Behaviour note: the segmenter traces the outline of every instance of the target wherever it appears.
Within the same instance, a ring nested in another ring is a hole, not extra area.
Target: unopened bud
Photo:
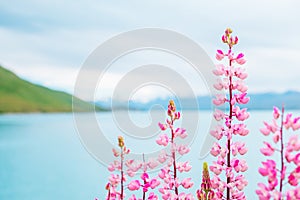
[[[228,37],[232,32],[232,29],[231,28],[227,28],[225,31],[225,33]]]
[[[222,38],[223,43],[227,43],[227,36],[223,35]]]
[[[118,136],[118,146],[122,148],[123,146],[124,148],[124,138],[122,136]]]

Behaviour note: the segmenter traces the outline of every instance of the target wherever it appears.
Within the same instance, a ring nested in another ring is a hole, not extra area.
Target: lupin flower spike
[[[297,131],[300,127],[300,117],[293,118],[291,112],[285,116],[284,107],[283,105],[281,112],[277,107],[274,107],[273,116],[273,122],[271,123],[264,122],[264,128],[260,129],[261,133],[265,136],[272,136],[272,143],[264,142],[264,147],[260,149],[261,153],[265,156],[271,157],[262,163],[263,166],[258,169],[259,173],[263,176],[268,178],[268,182],[266,185],[263,183],[258,183],[259,188],[255,191],[260,200],[268,200],[272,198],[275,200],[282,200],[280,199],[293,200],[300,199],[300,189],[299,185],[300,175],[300,152],[299,154],[300,146],[300,141],[297,135],[288,134],[283,132],[284,130],[289,131],[287,130]],[[279,152],[280,162],[277,163],[272,157]],[[285,183],[289,185],[285,191],[284,187]],[[289,138],[286,143],[285,138]],[[287,172],[288,169],[291,172]],[[279,121],[279,126],[278,123],[278,119]]]
[[[168,109],[167,113],[169,117],[166,121],[166,123],[160,123],[158,124],[161,130],[164,131],[168,129],[170,130],[170,134],[162,134],[158,137],[156,141],[158,145],[166,146],[170,145],[171,149],[170,152],[163,151],[159,157],[158,161],[162,163],[167,162],[167,165],[162,169],[158,175],[162,180],[162,186],[159,190],[162,196],[162,200],[177,199],[194,199],[190,194],[186,194],[183,192],[179,193],[179,186],[183,187],[184,189],[188,189],[192,187],[193,183],[191,182],[191,178],[185,178],[180,181],[178,175],[178,173],[189,172],[191,168],[188,161],[184,162],[178,162],[176,159],[179,153],[181,155],[187,154],[190,150],[185,144],[177,144],[175,139],[179,137],[179,138],[184,139],[187,135],[186,130],[182,128],[174,128],[174,122],[180,118],[180,112],[176,112],[176,106],[173,100],[169,100]]]
[[[245,69],[238,65],[245,64],[244,54],[240,53],[236,56],[234,55],[232,47],[238,43],[238,38],[232,36],[232,30],[228,27],[222,37],[222,42],[228,45],[228,50],[226,54],[221,50],[217,50],[216,58],[219,62],[226,58],[228,63],[224,64],[218,64],[213,72],[216,76],[220,77],[214,85],[215,90],[225,91],[228,93],[226,94],[217,94],[213,102],[216,106],[227,104],[229,109],[228,113],[224,113],[223,111],[216,109],[213,117],[218,121],[222,122],[225,121],[223,125],[219,124],[215,129],[211,131],[211,135],[215,137],[219,141],[223,140],[223,144],[216,142],[213,146],[210,153],[218,159],[210,166],[210,170],[216,175],[212,179],[212,187],[216,189],[215,194],[217,199],[224,199],[228,200],[233,199],[237,199],[241,200],[246,199],[243,189],[247,184],[245,177],[241,173],[246,171],[248,167],[247,166],[246,161],[238,158],[238,154],[243,155],[247,152],[247,149],[244,142],[238,141],[233,142],[233,138],[237,135],[244,136],[248,134],[249,132],[243,122],[250,116],[246,108],[240,108],[238,104],[247,104],[249,100],[246,93],[248,88],[244,83],[244,81],[247,77]],[[220,179],[221,174],[226,179],[224,180]]]

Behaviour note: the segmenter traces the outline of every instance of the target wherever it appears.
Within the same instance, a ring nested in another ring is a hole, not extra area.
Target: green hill
[[[10,71],[0,66],[0,113],[25,112],[72,112],[72,96],[64,92],[52,90],[48,88],[39,85],[33,84],[27,81],[23,80],[16,75]],[[75,98],[77,106],[79,104],[81,108],[76,111],[84,111],[94,105],[85,102]],[[97,107],[96,110],[102,110]]]

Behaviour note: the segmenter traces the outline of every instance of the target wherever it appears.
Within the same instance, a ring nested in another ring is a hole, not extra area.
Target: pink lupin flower
[[[138,200],[134,194],[128,199],[131,200]]]
[[[186,146],[188,145],[179,145],[177,148],[178,153],[182,155],[189,153],[190,150],[191,149]]]
[[[141,185],[139,181],[138,180],[134,180],[130,182],[128,186],[128,189],[132,191],[137,190],[139,189]]]
[[[148,197],[148,200],[159,200],[158,196],[156,195],[152,192],[151,192]]]
[[[186,132],[186,130],[182,128],[177,128],[174,133],[174,137],[179,137],[183,139],[187,137],[188,135]]]
[[[235,59],[236,62],[241,65],[245,64],[246,60],[244,59],[244,55],[245,54],[242,53],[238,54],[238,55]]]
[[[296,166],[300,166],[300,153],[297,153],[294,157],[293,161]]]
[[[226,101],[226,97],[222,94],[218,95],[216,95],[216,99],[213,99],[213,103],[217,106],[219,106],[225,103]]]
[[[163,134],[158,137],[160,138],[157,138],[156,143],[163,146],[167,146],[169,142],[169,139],[167,135],[165,134]]]
[[[223,127],[222,126],[218,126],[214,129],[216,130],[212,130],[211,129],[210,134],[218,140],[220,140],[223,136]]]
[[[222,165],[221,165],[216,162],[212,162],[214,163],[210,166],[210,170],[217,175],[218,175],[222,172],[223,168]]]
[[[260,200],[270,200],[271,196],[269,188],[264,184],[262,183],[258,183],[258,185],[259,189],[256,190],[256,194],[257,194]]]
[[[293,126],[293,122],[297,121],[297,117],[293,119],[291,113],[287,114],[284,118],[284,107],[281,112],[277,107],[274,107],[273,114],[273,123],[268,123],[264,122],[265,128],[261,129],[263,135],[267,136],[271,133],[274,133],[273,139],[274,145],[264,141],[265,147],[261,149],[261,153],[267,156],[272,156],[275,152],[275,146],[279,144],[278,150],[280,154],[280,164],[278,165],[275,160],[269,159],[265,162],[262,162],[263,166],[258,169],[259,173],[263,176],[268,177],[268,186],[261,183],[258,184],[259,188],[256,193],[260,199],[269,199],[272,197],[275,199],[297,199],[298,193],[294,192],[298,190],[297,188],[290,190],[284,191],[284,180],[288,177],[287,181],[291,187],[296,187],[300,178],[300,153],[293,154],[294,151],[300,151],[300,144],[298,141],[298,135],[291,135],[286,146],[284,140],[285,136],[283,133],[284,129],[288,130]],[[289,163],[290,166],[293,162],[296,166],[291,173],[287,174],[287,168]],[[277,124],[277,120],[281,117],[279,127]]]
[[[287,147],[288,152],[289,151],[299,151],[300,149],[300,141],[297,135],[292,135],[289,139]]]
[[[233,110],[235,114],[237,120],[242,121],[243,121],[249,118],[250,115],[249,114],[247,111],[247,108],[240,109],[237,105],[237,107],[233,108]]]
[[[224,120],[225,113],[224,115],[223,111],[216,109],[214,113],[214,118],[218,121],[222,120],[223,118]]]
[[[225,72],[225,66],[222,64],[218,64],[220,65],[216,65],[216,69],[213,70],[213,72],[216,76],[220,76],[224,74]]]
[[[261,153],[265,155],[265,156],[269,156],[273,155],[273,154],[275,150],[276,149],[272,147],[270,143],[266,142],[264,142],[265,146],[265,147],[260,149]]]
[[[284,122],[283,123],[283,124],[287,130],[291,127],[293,123],[292,118],[292,114],[290,113],[289,112],[286,116],[286,118]]]
[[[158,155],[158,159],[157,160],[161,163],[167,162],[166,161],[168,158],[168,156],[166,152],[164,151],[160,151],[162,152]]]
[[[247,104],[249,102],[250,98],[246,96],[248,94],[246,93],[243,93],[239,94],[235,94],[234,97],[235,98],[237,103],[242,104]]]
[[[166,124],[158,123],[159,126],[162,131],[166,130],[167,129],[167,125]]]
[[[187,162],[182,162],[177,164],[177,167],[178,171],[182,173],[183,172],[189,172],[191,170],[192,166],[186,161]]]
[[[182,186],[186,189],[188,189],[192,187],[193,186],[193,182],[191,182],[191,178],[184,178],[181,183]]]
[[[234,75],[238,78],[241,79],[241,80],[236,81],[236,85],[243,85],[242,79],[243,80],[247,78],[248,76],[248,74],[246,73],[244,68],[236,68],[235,71]],[[237,86],[236,88],[238,88]]]
[[[217,156],[221,153],[221,146],[217,143],[216,142],[213,144],[213,148],[212,146],[210,153],[214,156],[216,157]]]
[[[279,107],[278,109],[275,105],[273,108],[273,117],[274,119],[278,119],[280,116],[280,112]]]
[[[248,149],[246,147],[244,142],[238,142],[240,141],[236,142],[236,146],[238,151],[240,155],[243,155],[247,153]]]
[[[120,154],[117,150],[113,148],[112,150],[115,157],[118,157]]]
[[[222,50],[217,50],[216,57],[216,59],[220,61],[221,60],[223,59],[225,55],[224,54]]]
[[[269,129],[264,127],[265,128],[261,128],[260,131],[260,132],[266,136],[268,136],[270,134],[270,130]]]
[[[294,131],[295,131],[299,129],[300,127],[300,117],[295,117],[297,118],[294,118],[292,125],[293,132]]]
[[[223,43],[227,43],[227,38],[224,34],[222,37],[222,39]]]

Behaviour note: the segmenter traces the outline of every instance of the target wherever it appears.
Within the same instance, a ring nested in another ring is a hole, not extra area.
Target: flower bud
[[[238,42],[238,37],[236,35],[234,39],[234,44],[236,45]]]
[[[118,136],[118,146],[122,148],[124,147],[124,138],[122,136]]]
[[[107,183],[105,187],[106,190],[110,190],[110,183]]]
[[[222,39],[223,43],[227,43],[227,38],[224,34],[222,37]]]
[[[169,109],[173,112],[177,111],[176,110],[176,107],[174,102],[175,101],[171,100],[169,102]]]
[[[231,28],[227,28],[225,31],[225,33],[228,37],[232,32],[232,29]]]

